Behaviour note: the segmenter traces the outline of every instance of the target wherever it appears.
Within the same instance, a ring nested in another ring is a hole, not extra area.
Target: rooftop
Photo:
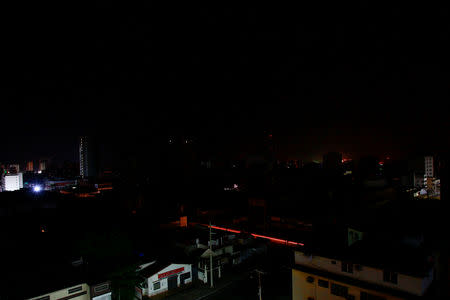
[[[432,261],[428,261],[429,253],[424,247],[413,247],[405,245],[399,242],[390,241],[361,240],[348,247],[343,247],[327,248],[329,247],[317,248],[305,247],[299,250],[305,253],[309,253],[333,259],[350,262],[379,269],[385,269],[416,277],[423,277],[427,275],[433,265]]]
[[[142,265],[143,266],[144,266],[139,272],[140,275],[145,278],[151,277],[153,275],[157,273],[161,270],[167,267],[172,264],[190,264],[190,262],[175,257],[173,261],[169,261],[168,259],[162,259]]]
[[[299,265],[295,265],[294,269],[324,277],[340,282],[370,290],[375,290],[377,291],[406,299],[419,299],[420,297],[411,294],[406,292],[379,285],[360,280],[346,276],[336,274],[317,269]]]
[[[74,267],[68,261],[64,262],[46,259],[35,262],[26,261],[24,264],[20,263],[17,264],[17,269],[12,268],[12,269],[8,271],[8,279],[12,281],[11,283],[7,285],[7,291],[3,290],[2,293],[9,295],[14,295],[21,299],[25,299],[47,294],[59,290],[71,287],[79,284],[86,283],[87,281],[84,275],[84,266]],[[30,280],[30,278],[39,278],[39,280]]]

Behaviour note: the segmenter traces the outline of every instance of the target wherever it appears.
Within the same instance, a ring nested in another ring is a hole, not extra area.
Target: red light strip
[[[281,239],[265,236],[251,233],[253,234],[250,234],[254,237],[257,237],[271,240],[271,241],[283,243],[287,241]]]
[[[271,237],[262,235],[254,234],[252,233],[251,235],[255,237],[257,237],[267,239],[276,242],[281,243],[285,243],[291,245],[296,245],[305,246],[303,245],[305,244],[296,242],[280,239]]]
[[[305,245],[302,243],[290,241],[272,237],[262,235],[251,233],[252,236],[256,238],[262,238],[267,239],[274,242],[290,245],[303,246]],[[230,232],[237,233],[241,233],[241,231],[230,229],[222,227],[216,226],[211,225],[211,228],[225,231]],[[204,226],[208,226],[209,228],[209,224]]]
[[[110,187],[101,187],[97,189],[100,191],[105,190],[111,190],[114,188]]]
[[[241,233],[241,231],[230,229],[222,227],[216,226],[212,226],[211,224],[211,228],[225,231],[236,233]]]

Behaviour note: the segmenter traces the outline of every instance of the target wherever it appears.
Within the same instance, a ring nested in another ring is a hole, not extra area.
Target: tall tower
[[[98,164],[97,145],[92,137],[82,136],[79,143],[80,167],[80,175],[82,178],[95,177],[98,175]]]
[[[87,137],[81,137],[80,140],[79,145],[80,165],[80,176],[83,178],[87,177],[88,171],[88,154],[87,156],[88,150],[88,142]]]
[[[433,185],[434,173],[434,161],[433,156],[425,156],[425,170],[424,181],[424,185],[428,187],[428,189],[432,189]]]
[[[426,178],[430,177],[430,178],[434,177],[434,163],[433,156],[425,156],[425,176]]]

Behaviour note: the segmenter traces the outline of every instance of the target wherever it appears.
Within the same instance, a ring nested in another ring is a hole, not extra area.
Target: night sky
[[[88,7],[77,3],[52,6],[41,3],[6,8],[2,10],[2,66],[1,111],[3,119],[0,161],[34,159],[45,156],[57,159],[77,160],[77,135],[94,134],[101,137],[105,150],[115,152],[160,142],[162,137],[169,134],[191,135],[229,151],[253,151],[251,146],[265,130],[271,130],[283,158],[320,159],[325,151],[339,151],[355,156],[370,154],[402,155],[414,151],[436,151],[448,147],[449,118],[446,103],[449,98],[449,7],[376,6],[363,2],[358,6],[330,6],[324,3],[314,6],[262,6],[210,7],[173,3],[164,7],[148,1],[133,5],[115,6],[103,1],[93,1]]]

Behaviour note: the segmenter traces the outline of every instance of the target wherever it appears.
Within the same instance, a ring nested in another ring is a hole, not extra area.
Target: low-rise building
[[[77,300],[111,300],[112,296],[111,285],[109,281],[107,282],[103,282],[99,284],[90,285],[86,283],[82,283],[65,288],[61,289],[38,296],[37,297],[29,298],[29,300],[64,300],[68,299]]]
[[[342,299],[375,299],[379,300],[386,299],[408,299],[423,296],[433,281],[434,271],[431,255],[425,250],[420,247],[413,247],[402,244],[393,244],[389,246],[383,243],[362,240],[358,240],[348,247],[341,250],[327,251],[304,249],[295,251],[295,264],[292,270],[292,285],[293,299],[309,300]]]
[[[23,278],[27,278],[32,279],[27,282],[26,288],[20,289],[14,287],[14,284],[2,290],[2,294],[6,292],[13,299],[46,300],[112,300],[112,294],[111,282],[106,280],[107,276],[106,272],[94,264],[87,266],[82,257],[74,259],[68,259],[68,256],[63,254],[46,249],[47,251],[39,253],[40,260],[32,256],[23,258],[22,267],[19,272],[9,271],[13,283],[23,281]],[[41,226],[43,235],[47,235],[47,230]],[[48,241],[44,236],[40,240]]]
[[[235,232],[230,232],[218,230],[214,230],[211,240],[209,240],[207,231],[201,232],[200,231],[194,247],[195,251],[198,255],[198,257],[194,259],[198,262],[198,279],[205,283],[210,283],[211,267],[210,257],[212,256],[212,264],[214,280],[221,278],[223,273],[226,269],[240,264],[255,255],[264,253],[267,249],[266,244],[257,241],[249,236],[245,237]]]
[[[194,272],[191,264],[182,264],[155,261],[141,265],[138,272],[143,279],[142,287],[142,295],[150,297],[171,291],[191,283],[196,276],[194,268]]]
[[[234,230],[216,226],[212,226],[211,239],[210,238],[209,227],[202,226],[192,230],[187,229],[178,232],[179,236],[177,247],[180,248],[193,264],[196,276],[195,278],[206,284],[210,284],[211,270],[211,258],[212,256],[213,281],[219,280],[227,270],[248,260],[260,254],[266,253],[267,249],[266,243],[255,239],[250,236],[241,234],[239,230]]]
[[[62,299],[85,300],[91,300],[90,289],[87,283],[83,283],[66,288],[57,290],[46,294],[31,298],[28,300],[51,300]]]

